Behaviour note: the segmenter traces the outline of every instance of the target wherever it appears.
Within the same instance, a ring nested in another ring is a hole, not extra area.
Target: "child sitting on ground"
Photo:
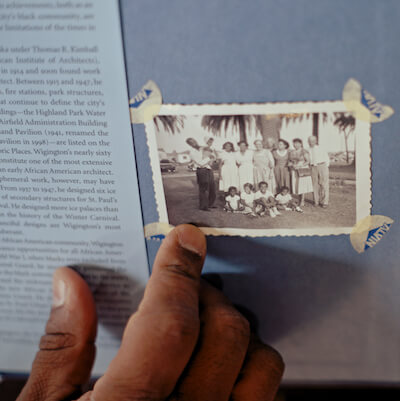
[[[236,187],[232,186],[228,188],[228,194],[225,198],[225,204],[224,209],[226,212],[230,212],[235,213],[243,211],[245,208],[241,205],[240,201],[240,197],[237,193],[237,191]]]
[[[281,188],[281,192],[276,196],[277,208],[280,210],[289,210],[296,211],[302,213],[303,213],[303,211],[299,206],[297,202],[292,196],[289,192],[289,188],[285,186]]]
[[[241,194],[241,205],[245,207],[244,208],[243,213],[246,214],[250,215],[254,217],[258,217],[257,216],[254,211],[254,206],[255,194],[253,191],[253,187],[250,183],[246,183],[245,185],[244,183],[244,190]]]
[[[274,218],[282,213],[277,210],[276,206],[276,202],[274,197],[272,193],[268,189],[268,184],[263,181],[259,183],[259,190],[255,194],[255,199],[254,201],[256,205],[255,211],[258,215],[263,216],[268,212],[271,217]]]

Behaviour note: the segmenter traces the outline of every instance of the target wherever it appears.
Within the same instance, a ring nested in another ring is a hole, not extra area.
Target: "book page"
[[[95,375],[103,372],[117,349],[124,324],[136,306],[148,276],[148,271],[129,114],[118,2],[105,0],[87,1],[72,0],[61,2],[34,1],[28,2],[2,1],[0,5],[0,356],[0,371],[29,372],[50,309],[52,273],[57,266],[73,265],[88,281],[95,295],[99,316],[99,327]]]

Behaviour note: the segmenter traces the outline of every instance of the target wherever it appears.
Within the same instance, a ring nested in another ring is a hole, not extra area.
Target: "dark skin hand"
[[[282,358],[274,349],[261,343],[251,331],[248,322],[222,293],[201,279],[201,273],[206,253],[206,240],[200,230],[190,225],[182,225],[174,229],[163,242],[157,255],[145,293],[137,312],[132,315],[126,326],[119,351],[105,373],[96,383],[93,390],[81,395],[80,389],[88,381],[95,356],[95,342],[97,323],[95,304],[91,293],[85,281],[73,270],[65,267],[56,270],[53,281],[54,302],[46,329],[46,334],[42,337],[29,379],[17,401],[59,401],[67,399],[86,401],[198,401],[269,401],[274,399],[284,370]]]

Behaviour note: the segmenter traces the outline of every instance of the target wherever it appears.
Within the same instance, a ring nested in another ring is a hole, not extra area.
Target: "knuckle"
[[[224,306],[226,307],[222,307],[214,308],[210,311],[211,317],[215,330],[226,338],[230,334],[235,338],[248,341],[250,337],[250,326],[248,320],[239,312],[235,308]]]
[[[86,355],[88,359],[94,350],[94,343],[92,343],[81,341],[74,335],[70,333],[47,333],[41,337],[39,345],[39,351],[36,356],[35,363],[40,366],[45,366],[49,368],[54,368],[62,366],[67,363],[69,363],[81,359]]]
[[[180,261],[176,261],[173,263],[169,263],[169,264],[165,266],[164,271],[171,275],[190,280],[197,281],[198,277],[189,264],[186,264]]]
[[[47,351],[60,350],[73,347],[77,344],[76,336],[70,333],[49,333],[42,336],[40,340],[39,349],[43,351]]]

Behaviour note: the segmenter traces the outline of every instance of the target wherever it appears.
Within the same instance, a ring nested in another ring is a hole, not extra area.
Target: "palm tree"
[[[261,135],[263,139],[263,143],[264,147],[267,147],[267,138],[273,138],[276,143],[279,140],[282,123],[283,120],[280,115],[256,115],[255,118],[257,128]]]
[[[349,163],[349,159],[348,140],[350,135],[355,129],[356,122],[355,117],[351,114],[350,113],[338,112],[339,113],[334,113],[335,118],[334,123],[334,125],[338,126],[339,130],[343,133],[345,141],[346,155],[346,159],[347,163]]]
[[[266,139],[272,137],[276,142],[280,137],[280,132],[283,122],[288,124],[297,120],[301,122],[304,118],[309,119],[312,115],[313,121],[313,126],[311,134],[318,138],[319,132],[319,128],[320,114],[321,114],[323,123],[326,123],[328,119],[328,113],[286,113],[288,114],[264,115],[234,115],[204,116],[201,123],[202,127],[210,131],[215,135],[220,135],[222,130],[226,130],[231,123],[232,127],[238,129],[240,134],[240,140],[243,140],[247,142],[247,136],[248,130],[251,124],[254,123],[257,131],[259,131],[263,138],[263,144],[266,145]]]
[[[161,127],[167,132],[170,132],[171,134],[175,134],[175,132],[180,132],[181,130],[184,126],[184,121],[185,117],[183,116],[177,116],[170,115],[166,116],[156,116],[153,120],[157,131],[160,131]]]
[[[202,118],[201,125],[204,128],[210,131],[215,135],[220,135],[223,130],[227,131],[229,125],[231,124],[233,128],[239,129],[240,141],[247,141],[247,135],[249,127],[254,119],[255,116],[247,115],[219,115],[215,116],[211,115],[207,115]]]

